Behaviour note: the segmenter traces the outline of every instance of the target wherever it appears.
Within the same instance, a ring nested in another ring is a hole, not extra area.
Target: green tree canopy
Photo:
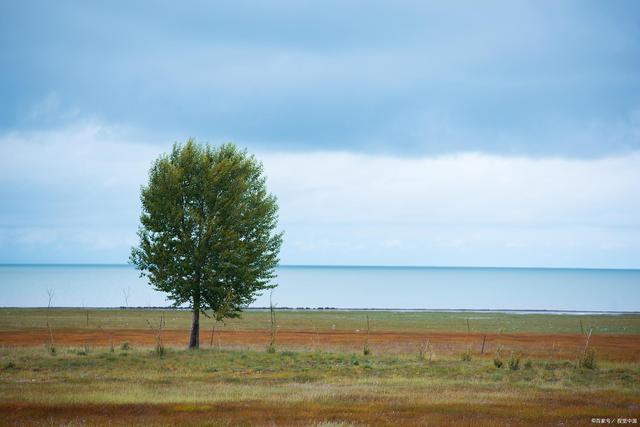
[[[160,156],[150,169],[148,185],[141,189],[142,211],[138,233],[140,246],[132,248],[130,260],[157,290],[167,293],[175,306],[189,304],[193,312],[193,318],[189,347],[199,347],[199,313],[212,310],[218,321],[226,317],[237,317],[243,308],[254,301],[258,292],[275,287],[270,281],[275,277],[275,269],[282,240],[282,233],[276,233],[278,207],[275,197],[267,192],[262,165],[253,156],[231,144],[225,144],[216,148],[197,144],[192,138],[183,145],[175,144],[170,154]]]

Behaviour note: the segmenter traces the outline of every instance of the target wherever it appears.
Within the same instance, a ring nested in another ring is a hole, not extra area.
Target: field
[[[268,352],[271,324],[268,311],[248,311],[242,318],[215,325],[211,319],[203,320],[200,351],[185,350],[191,315],[186,311],[152,310],[0,309],[0,423],[7,425],[173,425],[307,425],[328,426],[373,425],[592,425],[592,418],[620,421],[640,419],[640,315],[579,315],[475,313],[411,313],[316,310],[278,310],[274,352]],[[149,324],[156,328],[163,318],[162,354],[158,354],[156,337]],[[595,350],[595,361],[584,357]],[[497,368],[494,359],[503,364]]]

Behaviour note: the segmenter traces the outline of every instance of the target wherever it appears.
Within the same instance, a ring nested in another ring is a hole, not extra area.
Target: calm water
[[[527,269],[494,268],[362,267],[330,267],[284,266],[278,269],[278,286],[272,296],[278,306],[310,307],[420,309],[481,309],[627,311],[640,311],[640,270]],[[168,305],[163,294],[153,290],[130,265],[0,265],[0,306],[26,307],[47,305],[47,288],[55,289],[53,306],[105,307],[125,305],[122,289],[130,289],[129,306],[161,306]],[[268,294],[257,298],[254,306],[268,306]]]

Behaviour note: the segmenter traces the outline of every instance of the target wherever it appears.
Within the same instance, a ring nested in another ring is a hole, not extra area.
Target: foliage
[[[504,363],[502,359],[502,346],[498,346],[496,350],[495,355],[493,361],[494,366],[499,369],[504,365]]]
[[[493,360],[493,363],[496,368],[500,369],[503,365],[504,364],[502,360],[499,355],[496,355]]]
[[[17,368],[17,366],[14,362],[10,361],[9,362],[3,365],[2,370],[12,370]]]
[[[509,369],[514,371],[519,369],[520,363],[520,358],[512,352],[508,362]]]
[[[363,349],[363,355],[365,355],[366,356],[371,354],[371,351],[368,344],[369,343],[365,343]]]
[[[165,354],[166,350],[162,342],[157,342],[154,348],[155,354],[161,357]]]
[[[461,360],[467,362],[471,361],[472,359],[472,355],[471,350],[469,347],[466,351],[461,354]]]
[[[580,367],[593,370],[597,368],[596,353],[595,349],[591,348],[585,351],[579,361],[579,365]]]
[[[157,290],[167,293],[174,306],[189,304],[194,314],[190,346],[198,346],[198,313],[212,310],[217,320],[229,317],[237,317],[243,308],[254,301],[258,292],[274,287],[270,282],[274,277],[282,238],[282,233],[274,233],[277,223],[277,205],[275,197],[267,192],[261,163],[231,143],[215,148],[199,145],[190,139],[183,145],[175,144],[171,153],[157,158],[149,173],[149,183],[141,190],[142,212],[138,233],[140,246],[132,249],[130,260]]]

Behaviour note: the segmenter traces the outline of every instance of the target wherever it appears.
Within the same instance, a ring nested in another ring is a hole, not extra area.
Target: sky
[[[264,164],[268,187],[280,203],[280,228],[286,232],[280,260],[284,264],[580,267],[585,268],[640,268],[640,42],[640,3],[633,1],[500,1],[474,2],[336,1],[133,2],[9,1],[0,2],[0,263],[125,263],[135,241],[140,211],[139,192],[154,158],[190,137],[214,145],[231,141],[252,151]]]

